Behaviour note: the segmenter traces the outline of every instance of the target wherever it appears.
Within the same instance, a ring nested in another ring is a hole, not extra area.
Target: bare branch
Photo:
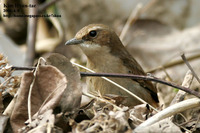
[[[181,56],[183,60],[187,66],[191,71],[192,73],[199,83],[200,83],[200,79],[199,78],[192,67],[187,60],[184,54],[181,55]]]
[[[170,86],[184,91],[190,94],[194,95],[199,98],[200,98],[200,94],[199,93],[195,91],[180,85],[174,84],[176,83],[166,81],[152,76],[135,75],[129,74],[120,74],[114,73],[116,74],[112,73],[92,73],[82,72],[80,73],[82,77],[87,76],[100,76],[109,77],[124,78],[130,78],[135,79],[148,80],[156,82]]]
[[[90,76],[103,77],[101,76],[105,77],[109,77],[122,78],[129,78],[134,79],[147,80],[156,82],[166,85],[173,87],[186,92],[195,96],[199,98],[200,98],[200,96],[199,92],[195,91],[183,86],[175,84],[176,83],[166,81],[152,76],[135,75],[131,74],[127,74],[111,73],[92,73],[84,72],[80,72],[80,75],[83,77]],[[15,65],[14,69],[17,70],[19,69],[18,68],[20,69],[19,70],[22,70],[23,67],[17,67]],[[25,70],[27,70],[27,67],[25,67],[24,66]],[[32,68],[34,69],[33,66]],[[30,68],[31,70],[31,67]]]
[[[28,19],[28,29],[27,44],[26,58],[25,63],[27,66],[31,66],[33,63],[35,56],[35,47],[36,37],[37,21],[37,17],[32,17]],[[38,13],[38,1],[36,0],[29,0],[29,4],[37,5],[36,6],[35,8],[29,8],[29,14],[32,15],[37,15]]]
[[[163,65],[152,69],[147,71],[147,72],[152,73],[158,70],[162,70],[164,67],[165,69],[179,65],[184,63],[185,62],[181,59],[180,59],[167,63],[163,64]],[[190,61],[200,58],[200,54],[198,53],[199,54],[192,55],[187,58],[188,61]]]
[[[120,35],[121,42],[122,41],[123,41],[126,34],[131,25],[132,24],[136,22],[139,16],[152,6],[157,0],[151,0],[147,5],[143,6],[142,7],[141,3],[137,4],[136,8],[132,10],[132,11],[129,17],[124,26]]]

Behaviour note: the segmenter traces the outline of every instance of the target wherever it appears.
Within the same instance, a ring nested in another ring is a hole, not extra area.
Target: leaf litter
[[[99,95],[95,96],[105,100],[98,100],[98,98],[93,98],[86,106],[81,106],[82,91],[79,70],[74,66],[70,62],[67,58],[59,54],[54,53],[47,57],[44,64],[39,66],[34,77],[34,71],[25,72],[16,79],[21,79],[13,82],[13,86],[20,86],[14,95],[12,100],[8,106],[4,106],[2,101],[0,104],[3,113],[1,117],[5,116],[5,118],[1,124],[1,126],[5,132],[20,132],[24,133],[29,132],[53,132],[57,133],[64,132],[73,132],[77,133],[86,132],[131,132],[142,123],[157,113],[150,109],[148,105],[144,104],[138,105],[132,108],[123,106],[119,103],[125,99],[118,96],[109,95],[105,96]],[[198,121],[191,117],[193,121],[189,122],[189,118],[187,123],[177,126],[177,118],[175,125],[170,119],[165,119],[143,129],[134,132],[157,132],[166,131],[164,132],[172,131],[181,132],[180,127],[185,128],[191,127],[194,130],[198,128]],[[30,87],[35,77],[35,80],[31,94],[31,122],[28,113],[28,96],[30,92]],[[7,76],[2,76],[5,80],[12,77],[12,71],[10,68]],[[6,62],[1,67],[2,68],[8,66]],[[4,93],[6,89],[0,91]],[[1,101],[5,98],[1,96]],[[163,110],[161,106],[159,110]],[[6,58],[1,58],[2,60]],[[3,86],[1,82],[1,87]]]

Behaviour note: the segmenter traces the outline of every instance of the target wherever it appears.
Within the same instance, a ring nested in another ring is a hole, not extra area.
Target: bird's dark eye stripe
[[[93,30],[89,32],[89,35],[92,37],[96,37],[97,33],[95,30]]]

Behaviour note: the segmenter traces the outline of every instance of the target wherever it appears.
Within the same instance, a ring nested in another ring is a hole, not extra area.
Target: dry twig
[[[32,17],[28,19],[28,29],[27,44],[26,58],[25,63],[27,66],[31,66],[33,63],[35,56],[35,47],[36,37],[37,21],[37,17],[33,18],[35,17]],[[37,6],[34,8],[29,8],[29,14],[32,15],[37,15],[38,13],[38,0],[29,0],[29,4],[33,4]]]
[[[121,111],[124,109],[122,109],[116,105],[109,101],[101,97],[97,97],[89,93],[82,92],[84,93],[82,94],[88,97],[93,98],[97,100],[99,100],[103,102],[108,103],[115,107],[117,109]]]
[[[32,83],[31,83],[28,95],[28,112],[29,122],[31,123],[32,122],[32,118],[30,117],[32,117],[31,112],[31,97],[33,86],[35,82],[36,78],[36,74],[38,70],[41,60],[42,59],[44,58],[40,58],[38,61],[35,71],[33,74],[34,75]]]
[[[192,73],[199,83],[200,83],[200,79],[199,78],[192,67],[187,60],[184,54],[181,55],[181,56],[183,60],[187,66],[191,71]]]
[[[166,63],[161,66],[157,67],[147,71],[148,73],[152,73],[158,70],[162,70],[163,68],[167,69],[168,68],[173,67],[177,65],[183,64],[185,62],[181,59],[180,59]],[[188,61],[190,61],[200,58],[200,54],[198,53],[199,54],[192,55],[187,58]]]
[[[132,10],[132,12],[127,21],[125,25],[122,30],[121,34],[120,35],[120,39],[122,42],[131,24],[135,22],[138,18],[139,14],[140,15],[142,7],[143,6],[139,3],[140,4],[137,4],[136,8]]]
[[[131,14],[126,22],[125,26],[124,26],[120,35],[120,39],[122,42],[127,32],[130,27],[130,25],[134,23],[142,13],[143,13],[154,4],[157,0],[151,0],[148,4],[143,7],[141,4],[142,3],[137,4],[136,8],[132,10]]]
[[[107,77],[125,78],[130,78],[134,79],[147,80],[156,82],[166,85],[182,90],[199,98],[200,98],[200,96],[199,92],[197,92],[195,91],[180,85],[174,84],[176,83],[166,81],[152,76],[135,75],[131,74],[127,74],[111,73],[92,73],[84,72],[80,72],[81,76],[83,77],[88,76]],[[18,67],[15,66],[15,68],[14,66],[15,70],[18,70]],[[19,67],[19,71],[20,70],[24,69],[21,67]],[[25,68],[27,71],[27,67],[25,67]]]

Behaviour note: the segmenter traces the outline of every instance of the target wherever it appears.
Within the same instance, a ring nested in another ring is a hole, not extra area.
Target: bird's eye
[[[90,31],[89,34],[91,37],[96,37],[97,33],[94,29],[93,31]]]

